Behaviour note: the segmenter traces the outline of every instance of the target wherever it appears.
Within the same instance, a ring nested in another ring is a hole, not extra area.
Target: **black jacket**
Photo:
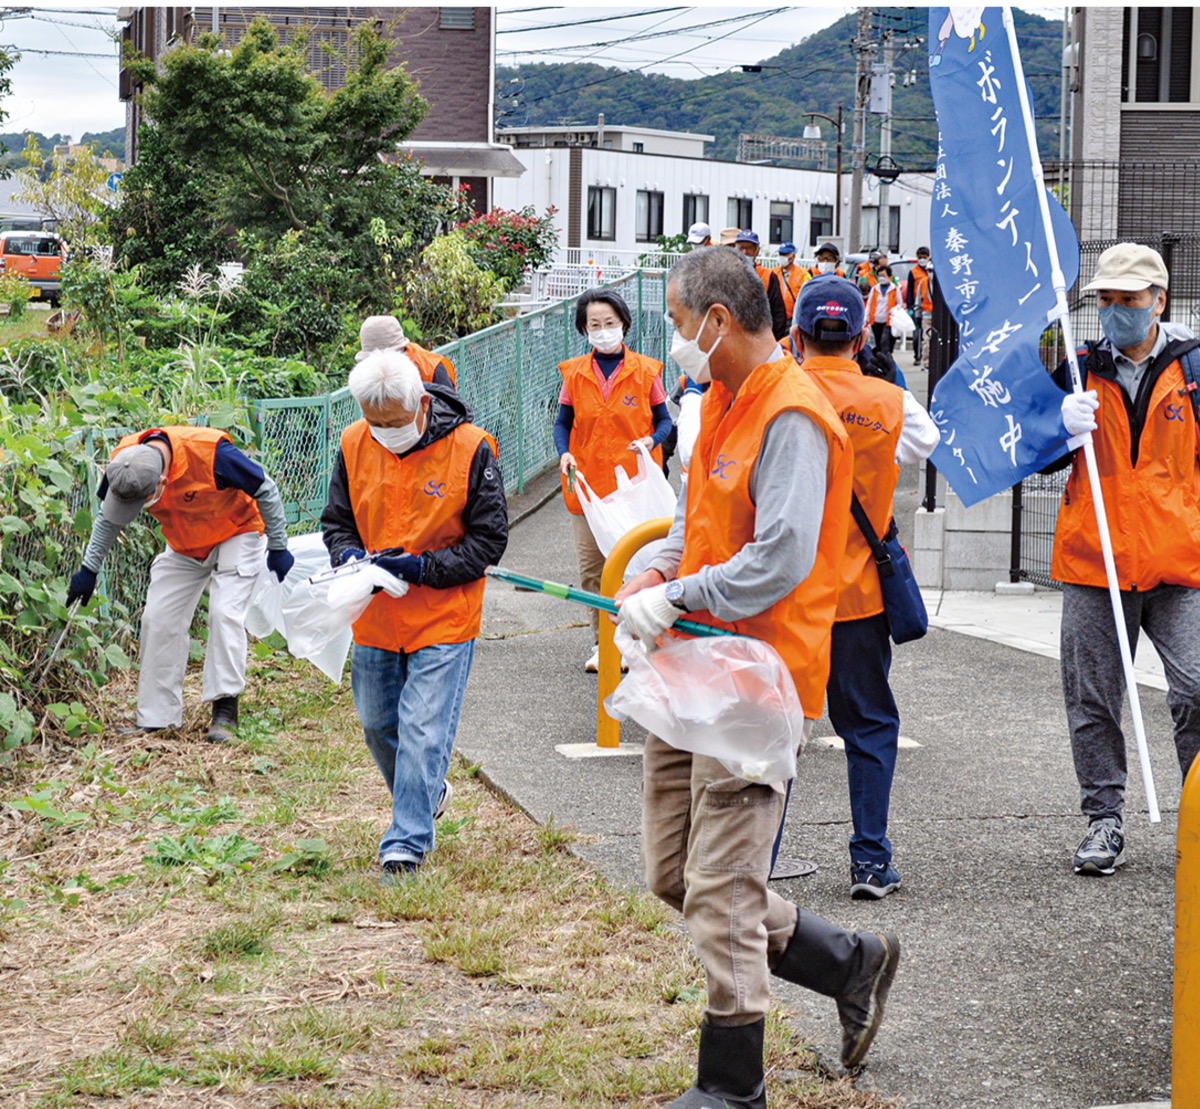
[[[766,289],[772,322],[772,329],[774,337],[777,341],[781,341],[789,334],[791,322],[781,290],[779,271],[771,271]]]
[[[487,566],[498,563],[506,548],[508,539],[507,507],[501,470],[489,444],[485,441],[480,443],[471,465],[466,503],[462,517],[466,533],[460,542],[444,548],[423,552],[425,561],[422,584],[435,588],[447,588],[479,579]],[[330,481],[328,499],[321,516],[323,537],[334,566],[339,565],[344,550],[364,547],[352,512],[345,461],[340,448]],[[436,382],[424,386],[431,399],[428,428],[416,445],[402,457],[444,437],[461,424],[471,422],[471,409],[455,391]]]

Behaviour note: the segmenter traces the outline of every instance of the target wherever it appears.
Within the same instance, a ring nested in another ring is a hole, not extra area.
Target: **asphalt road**
[[[897,649],[892,677],[906,735],[920,745],[901,750],[893,796],[891,834],[905,887],[881,903],[848,899],[848,811],[844,754],[819,742],[832,734],[827,720],[817,724],[817,739],[801,759],[782,853],[817,861],[818,873],[777,887],[802,905],[847,927],[892,929],[901,937],[904,953],[886,1020],[860,1081],[917,1109],[1073,1109],[1163,1096],[1170,1074],[1174,830],[1180,783],[1163,693],[1142,690],[1163,821],[1149,826],[1135,780],[1126,819],[1129,864],[1110,879],[1078,879],[1070,871],[1069,857],[1084,829],[1069,755],[1057,662],[934,628],[925,639]],[[456,747],[536,820],[572,824],[588,839],[577,851],[615,881],[643,887],[639,861],[640,751],[637,730],[626,725],[621,754],[604,758],[567,758],[557,746],[594,743],[596,677],[582,672],[590,644],[584,608],[492,582],[488,585],[483,626]],[[567,516],[557,496],[515,526],[504,565],[519,572],[570,583],[577,577]],[[839,1031],[832,1002],[784,984],[780,992],[825,1057],[836,1060]]]

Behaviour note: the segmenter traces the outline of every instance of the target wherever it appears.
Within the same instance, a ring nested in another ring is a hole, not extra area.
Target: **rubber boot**
[[[236,695],[217,698],[212,702],[212,721],[206,737],[209,742],[224,743],[233,737],[238,721],[238,697]]]
[[[865,1056],[880,1026],[888,992],[900,958],[900,944],[895,936],[882,933],[851,933],[815,915],[798,911],[796,928],[781,958],[771,972],[788,981],[836,999],[840,1023],[843,1030],[841,1060],[846,1068],[857,1066]]]
[[[667,1109],[766,1109],[763,1058],[765,1020],[761,1018],[754,1023],[740,1026],[714,1026],[706,1021],[701,1024],[698,1067],[696,1084],[668,1105]]]

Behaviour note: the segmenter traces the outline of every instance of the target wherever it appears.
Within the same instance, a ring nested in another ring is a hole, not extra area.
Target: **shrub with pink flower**
[[[509,290],[522,282],[527,271],[545,264],[553,258],[557,243],[557,232],[552,224],[556,208],[550,207],[544,216],[538,216],[531,205],[516,212],[497,208],[456,225],[468,240],[473,259],[477,265],[492,272],[502,279]]]

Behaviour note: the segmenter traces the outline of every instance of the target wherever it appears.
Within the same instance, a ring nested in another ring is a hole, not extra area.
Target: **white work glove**
[[[666,585],[662,584],[638,591],[623,600],[619,609],[619,621],[635,638],[639,639],[647,651],[655,649],[657,637],[669,629],[684,613],[666,598]]]
[[[1069,436],[1073,438],[1098,429],[1094,413],[1098,408],[1098,398],[1095,389],[1081,393],[1069,393],[1064,397],[1061,407],[1062,418]]]

